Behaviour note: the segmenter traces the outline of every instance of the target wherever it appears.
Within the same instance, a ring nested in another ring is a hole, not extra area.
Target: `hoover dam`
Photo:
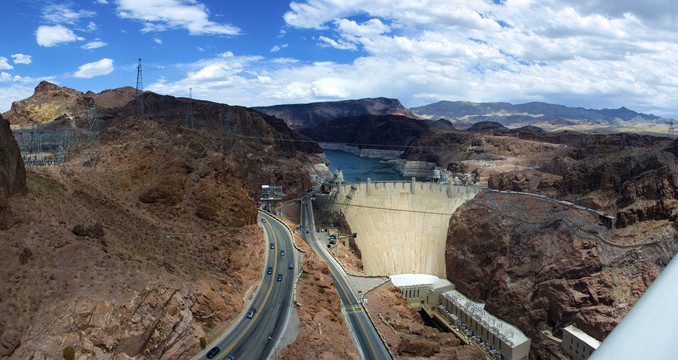
[[[333,191],[332,210],[343,213],[353,232],[357,235],[355,240],[362,254],[363,268],[366,275],[385,275],[409,273],[430,274],[443,278],[446,276],[445,249],[450,217],[459,206],[476,195],[480,188],[473,186],[410,181],[372,182],[367,178],[367,182],[348,184],[339,182]]]

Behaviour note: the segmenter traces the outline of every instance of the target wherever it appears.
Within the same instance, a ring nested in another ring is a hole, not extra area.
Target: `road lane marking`
[[[366,338],[374,356],[377,360],[379,358],[376,353],[369,337],[359,317],[356,317],[363,332]],[[341,282],[332,269],[332,268],[327,260],[325,258],[325,260],[328,265],[328,269],[337,280],[337,282],[342,290],[342,293],[343,291],[345,297],[349,300],[349,305],[353,305],[354,304],[350,304],[350,297],[348,296],[346,291],[341,283]],[[306,212],[310,212],[310,208],[309,210],[307,206]],[[322,255],[320,256],[324,258]],[[314,235],[311,236],[314,237]],[[308,214],[307,217],[308,219]]]
[[[269,289],[263,302],[259,310],[258,309],[254,317],[255,318],[250,319],[250,323],[233,344],[229,346],[216,360],[221,360],[230,353],[248,331],[257,319],[261,312],[260,310],[264,308],[267,301],[272,290],[274,283],[273,275],[271,276],[271,280]],[[267,223],[273,234],[276,250],[274,262],[274,269],[277,268],[277,262],[278,258],[277,254],[278,248],[277,236],[276,236],[272,226],[269,219]]]

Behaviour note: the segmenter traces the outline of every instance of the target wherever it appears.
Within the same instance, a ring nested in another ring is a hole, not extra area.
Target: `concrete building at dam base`
[[[431,319],[466,339],[470,338],[484,349],[486,354],[498,359],[519,360],[527,360],[529,355],[531,340],[518,328],[500,319],[486,311],[483,304],[472,301],[456,290],[453,283],[445,279],[441,279],[434,275],[418,274],[399,274],[390,276],[391,282],[400,289],[401,294],[406,298],[409,304],[417,310],[423,310]]]

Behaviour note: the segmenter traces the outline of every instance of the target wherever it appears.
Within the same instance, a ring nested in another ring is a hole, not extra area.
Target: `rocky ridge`
[[[457,289],[475,301],[486,303],[486,309],[493,314],[517,326],[532,339],[531,358],[565,358],[558,345],[543,335],[541,331],[549,331],[561,337],[563,327],[573,324],[599,340],[606,336],[658,275],[678,250],[678,233],[673,220],[655,220],[637,223],[624,229],[607,229],[594,214],[531,197],[514,194],[480,193],[475,199],[459,208],[450,221],[446,252],[447,278],[456,284]]]
[[[311,154],[318,146],[289,130],[282,121],[244,108],[201,102],[194,103],[195,128],[181,127],[185,100],[145,94],[148,113],[143,117],[131,115],[131,103],[122,101],[117,91],[111,91],[106,116],[100,117],[99,141],[70,147],[67,162],[55,167],[29,166],[26,195],[12,200],[14,213],[19,215],[11,228],[0,231],[0,260],[7,275],[0,280],[0,286],[7,291],[0,295],[0,351],[11,358],[58,358],[66,347],[72,347],[77,357],[94,356],[105,359],[187,359],[199,351],[202,336],[208,343],[239,314],[263,267],[264,240],[256,224],[256,209],[251,198],[259,196],[260,184],[281,184],[287,188],[286,196],[295,197],[309,186],[304,164],[322,162]],[[31,113],[32,121],[46,119],[51,127],[79,126],[77,109],[87,109],[76,99],[89,98],[82,93],[42,83],[30,101],[16,102],[13,111],[20,113],[43,96],[57,99],[50,106]]]
[[[0,230],[4,230],[12,226],[14,217],[10,208],[9,197],[15,195],[25,193],[26,189],[26,173],[19,149],[16,141],[12,135],[8,122],[0,115]]]
[[[311,128],[325,122],[339,117],[354,116],[358,116],[366,114],[379,115],[401,115],[413,118],[417,117],[395,99],[383,98],[367,98],[365,99],[340,101],[332,102],[320,102],[305,104],[297,104],[279,105],[263,107],[255,107],[254,109],[284,120],[293,129]]]

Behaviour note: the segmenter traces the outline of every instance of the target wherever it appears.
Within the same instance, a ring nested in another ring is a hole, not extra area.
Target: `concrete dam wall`
[[[445,257],[445,249],[450,217],[458,207],[471,198],[479,191],[479,187],[417,182],[369,182],[363,183],[337,185],[334,210],[343,212],[352,229],[357,235],[356,242],[361,251],[364,270],[367,275],[382,275],[407,273],[430,274],[445,278],[446,274]]]

